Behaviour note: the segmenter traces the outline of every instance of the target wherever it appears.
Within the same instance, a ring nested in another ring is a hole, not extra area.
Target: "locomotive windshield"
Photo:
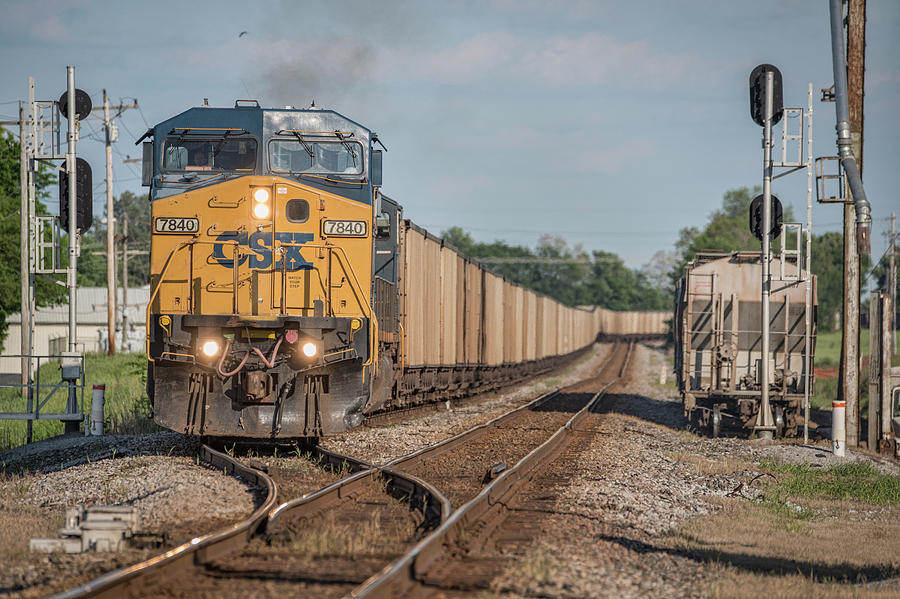
[[[294,174],[306,173],[317,174],[336,174],[359,175],[363,173],[362,144],[344,140],[326,141],[312,140],[297,136],[298,137],[272,140],[269,145],[269,165],[272,172],[288,172]]]
[[[167,170],[186,171],[251,171],[255,169],[257,156],[257,141],[251,138],[229,138],[225,136],[218,139],[184,139],[180,137],[167,138],[165,144],[163,168]]]

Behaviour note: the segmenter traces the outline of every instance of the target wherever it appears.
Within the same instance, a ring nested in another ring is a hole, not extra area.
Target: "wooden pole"
[[[860,309],[860,266],[856,235],[856,210],[852,202],[844,205],[844,244],[843,307],[840,396],[846,404],[846,444],[850,447],[858,446],[860,437],[859,406],[859,383],[860,361],[859,343],[860,329],[859,319]],[[848,106],[850,118],[852,149],[861,177],[863,172],[863,111],[865,58],[865,0],[850,0],[847,20],[848,40],[847,50]]]
[[[104,88],[103,92],[106,160],[106,199],[107,221],[107,293],[108,315],[108,355],[114,355],[116,351],[116,291],[114,278],[115,268],[115,218],[113,200],[112,156],[111,149],[112,137],[108,95]]]

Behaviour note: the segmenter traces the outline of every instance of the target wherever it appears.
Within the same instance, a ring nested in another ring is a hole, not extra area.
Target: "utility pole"
[[[896,272],[897,238],[895,230],[895,214],[891,213],[891,250],[889,262],[890,266],[889,279],[892,298],[892,302],[895,312],[897,308],[897,281]],[[894,353],[897,353],[896,315],[892,313],[891,318],[893,335]]]
[[[113,200],[112,151],[111,144],[117,140],[117,134],[113,124],[113,119],[122,114],[126,109],[139,107],[136,98],[133,105],[121,105],[110,107],[107,92],[103,89],[103,107],[105,134],[106,156],[106,196],[107,218],[107,276],[108,308],[108,355],[114,355],[116,351],[116,328],[117,302],[115,276],[116,271],[115,230],[115,216]],[[111,118],[110,113],[111,108],[117,110],[116,115]]]
[[[21,381],[23,386],[22,390],[27,399],[27,412],[31,413],[33,409],[33,396],[30,389],[30,361],[31,346],[30,273],[30,246],[29,241],[30,235],[28,182],[29,172],[28,165],[26,112],[24,102],[20,101],[19,108],[20,177],[19,181],[20,193],[20,336],[21,341],[20,352],[23,356],[21,360]],[[34,424],[31,420],[26,420],[26,442],[31,443]]]
[[[123,222],[123,273],[122,278],[123,294],[122,341],[123,349],[127,348],[128,330],[128,287],[129,283],[128,268],[128,229],[129,217],[127,212],[122,214]]]
[[[846,445],[852,447],[858,446],[860,429],[859,409],[860,335],[860,262],[856,231],[856,206],[851,202],[844,204],[844,249],[841,372],[839,395],[846,403]],[[847,57],[848,103],[853,155],[856,159],[861,178],[863,169],[863,111],[865,58],[865,0],[850,0],[847,20]],[[846,198],[851,195],[848,188]]]
[[[887,277],[887,291],[891,297],[891,304],[893,308],[890,319],[893,343],[893,352],[897,353],[896,319],[895,314],[897,307],[896,282],[895,268],[896,246],[895,219],[895,213],[891,212],[891,225],[889,241],[889,263]]]
[[[115,219],[113,206],[112,157],[112,138],[111,123],[109,111],[109,101],[107,93],[104,88],[103,93],[103,106],[105,134],[106,182],[107,237],[107,283],[108,317],[108,355],[114,355],[116,351],[115,343],[116,317],[116,290],[114,278],[115,268]]]

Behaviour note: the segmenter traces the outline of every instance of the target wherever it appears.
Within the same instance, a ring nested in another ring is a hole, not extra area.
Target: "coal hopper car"
[[[677,284],[673,325],[675,341],[675,371],[686,415],[717,435],[723,426],[735,425],[749,432],[755,428],[760,405],[762,384],[768,385],[776,436],[792,436],[803,423],[803,398],[812,392],[812,373],[816,333],[816,279],[785,256],[773,259],[770,307],[770,353],[762,356],[761,295],[761,261],[759,252],[735,252],[730,253],[702,253],[686,266],[684,276]],[[769,381],[762,382],[761,359],[768,360]]]

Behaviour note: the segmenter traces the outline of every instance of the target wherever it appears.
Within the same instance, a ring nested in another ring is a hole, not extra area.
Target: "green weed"
[[[873,464],[866,462],[855,462],[837,465],[826,468],[813,468],[805,464],[777,464],[770,462],[762,462],[761,467],[778,475],[778,481],[772,486],[774,501],[787,497],[825,497],[834,499],[851,500],[880,505],[900,505],[900,477],[882,473]]]
[[[91,388],[94,383],[106,384],[104,428],[110,434],[136,434],[154,432],[161,429],[148,418],[150,410],[149,398],[146,393],[146,358],[141,354],[120,354],[109,356],[105,354],[94,353],[85,355],[85,374],[84,411],[90,413],[92,397]],[[26,443],[26,423],[22,421],[0,421],[0,452]],[[0,388],[0,411],[25,412],[28,404],[18,388]],[[63,434],[63,423],[58,421],[41,420],[33,422],[33,440],[37,441]],[[40,380],[42,385],[60,383],[59,361],[41,363]],[[65,411],[66,396],[65,389],[59,389],[40,410],[45,413]],[[37,394],[36,401],[42,401],[48,398],[51,392],[50,388],[42,388]]]

